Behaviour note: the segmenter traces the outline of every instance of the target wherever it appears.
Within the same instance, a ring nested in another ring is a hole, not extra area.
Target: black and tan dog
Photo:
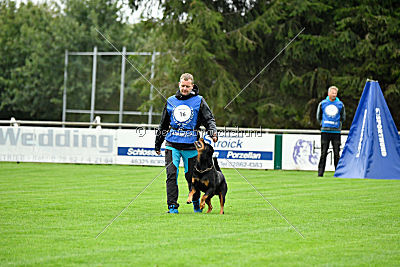
[[[205,143],[203,138],[200,138],[200,140],[195,142],[195,145],[198,152],[197,160],[196,160],[194,168],[191,189],[187,202],[189,205],[192,201],[192,197],[196,191],[200,191],[205,192],[201,199],[200,204],[200,208],[203,209],[207,203],[208,207],[207,213],[210,213],[213,208],[211,204],[211,199],[214,195],[218,195],[219,197],[221,209],[220,210],[220,214],[224,214],[224,207],[225,199],[227,191],[227,184],[224,176],[218,164],[217,158],[213,158],[214,148],[209,144]]]

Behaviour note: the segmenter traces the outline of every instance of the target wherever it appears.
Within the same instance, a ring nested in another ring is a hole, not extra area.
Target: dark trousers
[[[190,193],[191,188],[193,172],[194,165],[196,157],[192,157],[190,158],[186,157],[186,153],[178,150],[173,151],[166,148],[165,153],[165,163],[167,167],[166,171],[167,175],[166,185],[167,197],[167,202],[168,206],[173,205],[179,208],[178,199],[179,193],[178,184],[179,162],[181,157],[183,158],[185,169],[185,177],[187,181],[189,190]],[[198,200],[200,197],[200,191],[198,191],[193,195],[193,200]]]
[[[341,141],[341,137],[340,133],[332,133],[322,132],[321,135],[321,155],[318,167],[318,176],[323,176],[325,170],[326,160],[328,152],[330,141],[332,144],[334,155],[334,165],[336,170],[336,168],[340,158],[339,152],[340,150]]]

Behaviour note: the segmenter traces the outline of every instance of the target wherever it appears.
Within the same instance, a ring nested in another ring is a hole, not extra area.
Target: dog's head
[[[207,162],[210,158],[212,161],[212,158],[214,151],[213,147],[209,144],[204,142],[204,139],[202,138],[201,137],[198,141],[194,142],[195,147],[198,152],[198,154],[197,158],[199,162],[203,160],[207,160]]]

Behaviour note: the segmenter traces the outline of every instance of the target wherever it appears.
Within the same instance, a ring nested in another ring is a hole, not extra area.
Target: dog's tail
[[[220,168],[216,157],[213,157],[214,165],[217,171],[221,171],[221,169]]]

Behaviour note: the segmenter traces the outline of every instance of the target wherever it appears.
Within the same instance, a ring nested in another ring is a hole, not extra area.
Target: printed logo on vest
[[[335,117],[338,113],[339,112],[338,108],[334,105],[330,104],[332,105],[328,105],[325,109],[325,113],[330,117]]]
[[[173,115],[176,121],[181,123],[187,121],[193,117],[193,112],[191,108],[189,106],[185,105],[181,105],[176,107],[175,108],[173,111]]]

